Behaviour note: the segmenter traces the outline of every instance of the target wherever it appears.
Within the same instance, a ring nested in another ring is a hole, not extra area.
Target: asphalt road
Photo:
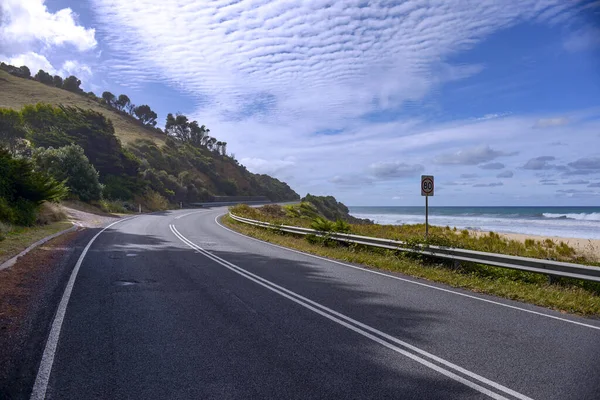
[[[238,235],[217,224],[214,218],[226,210],[222,209],[196,211],[184,210],[141,216],[118,223],[98,236],[82,261],[66,308],[59,335],[51,335],[49,341],[56,340],[55,352],[46,347],[41,369],[50,373],[47,381],[39,376],[33,398],[60,399],[125,399],[291,398],[505,399],[600,399],[600,322],[566,315],[525,304],[467,292],[395,274],[378,273],[293,252]]]

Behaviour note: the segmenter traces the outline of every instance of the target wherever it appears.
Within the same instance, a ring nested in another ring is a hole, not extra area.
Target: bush
[[[3,222],[0,222],[0,241],[5,240],[7,235],[13,228],[11,225]]]
[[[124,177],[110,175],[104,179],[104,183],[105,182],[102,193],[103,197],[107,199],[114,200],[119,200],[130,199],[133,197],[132,186],[132,182],[128,179]]]
[[[88,202],[101,199],[102,187],[99,181],[99,174],[85,155],[83,148],[77,145],[71,145],[56,149],[52,148],[45,149],[41,148],[35,150],[33,154],[33,158],[39,169],[47,172],[59,181],[65,181],[70,190],[70,192],[84,202]]]
[[[333,227],[333,231],[341,233],[349,233],[351,229],[350,225],[344,221],[340,219],[339,219],[334,223]]]
[[[333,222],[328,220],[321,217],[316,217],[310,225],[312,229],[322,232],[329,232],[333,231],[334,227],[334,223]]]
[[[158,193],[152,190],[148,190],[144,198],[144,203],[149,211],[160,211],[169,209],[169,204],[166,198],[162,196]]]
[[[11,109],[0,109],[0,146],[4,147],[14,154],[20,140],[24,139],[26,135],[26,132],[23,126],[23,121],[19,112]]]
[[[146,184],[140,180],[138,175],[139,161],[133,154],[122,146],[119,140],[115,135],[113,123],[102,114],[93,110],[85,110],[77,107],[55,106],[41,103],[36,105],[26,105],[21,112],[24,124],[28,129],[28,138],[37,147],[52,147],[56,148],[76,144],[82,147],[86,156],[100,175],[102,183],[114,186],[107,189],[111,199],[132,199],[134,193],[143,193]],[[109,183],[108,179],[115,176],[119,182],[113,181]]]
[[[127,209],[126,209],[123,201],[117,200],[109,200],[103,199],[98,202],[98,204],[103,211],[110,213],[120,213],[122,214],[127,213]]]
[[[314,234],[307,234],[305,237],[305,239],[308,243],[313,244],[323,244],[323,238]]]
[[[40,208],[37,216],[36,223],[40,225],[44,225],[64,220],[68,217],[59,205],[51,203],[45,202],[40,206]]]
[[[15,158],[7,151],[0,148],[0,220],[19,225],[33,225],[36,220],[36,214],[39,207],[44,201],[56,202],[64,198],[68,194],[68,190],[64,184],[57,181],[43,171],[35,171],[32,164],[29,160],[21,158]]]
[[[286,216],[286,213],[280,205],[276,204],[268,204],[263,206],[258,208],[258,209],[261,213],[274,218],[281,218]]]
[[[238,204],[229,208],[229,211],[234,215],[251,219],[260,220],[261,218],[261,213],[255,208],[249,206],[245,204]]]

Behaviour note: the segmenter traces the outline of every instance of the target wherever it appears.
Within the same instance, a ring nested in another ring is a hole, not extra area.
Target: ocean
[[[600,207],[429,207],[429,221],[431,225],[456,227],[460,229],[467,229],[508,233],[514,233],[571,238],[600,239]],[[349,207],[351,215],[360,218],[368,218],[379,224],[392,224],[396,225],[425,223],[425,207],[399,207],[395,206],[373,207]]]

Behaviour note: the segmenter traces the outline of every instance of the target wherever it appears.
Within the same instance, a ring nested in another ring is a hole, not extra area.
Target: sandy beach
[[[524,242],[527,239],[531,239],[539,241],[544,241],[548,239],[552,240],[557,243],[562,241],[577,250],[577,252],[593,260],[600,261],[600,239],[567,238],[551,236],[545,236],[531,235],[512,233],[506,233],[494,232],[508,239]],[[485,235],[489,232],[481,231],[471,231],[479,235]]]

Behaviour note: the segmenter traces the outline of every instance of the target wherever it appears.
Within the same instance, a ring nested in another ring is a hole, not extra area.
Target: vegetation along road
[[[226,208],[168,211],[123,219],[97,234],[80,256],[52,323],[47,323],[48,339],[38,371],[32,399],[141,398],[145,399],[222,398],[396,398],[593,399],[600,393],[600,347],[600,321],[562,314],[532,305],[472,293],[396,274],[378,272],[281,248],[232,232],[218,221]]]

